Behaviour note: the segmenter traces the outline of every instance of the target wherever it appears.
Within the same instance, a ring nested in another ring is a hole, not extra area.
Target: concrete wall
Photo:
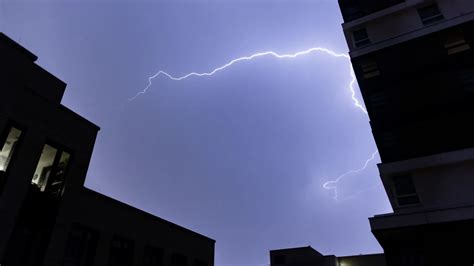
[[[474,185],[474,149],[467,149],[464,150],[420,158],[383,165],[379,165],[382,181],[386,189],[393,208],[397,212],[425,210],[441,208],[449,208],[459,206],[463,206],[474,205],[474,199],[472,192]],[[396,201],[394,190],[393,177],[399,174],[410,173],[417,193],[420,200],[420,204],[415,206],[399,207]]]
[[[396,5],[359,19],[343,24],[344,32],[350,51],[363,50],[371,50],[367,47],[373,46],[377,47],[379,43],[391,39],[410,33],[410,38],[415,38],[425,34],[421,29],[434,28],[433,25],[424,26],[418,14],[417,9],[432,2],[424,0],[407,0],[406,2]],[[435,24],[447,24],[455,18],[470,14],[474,11],[474,2],[470,0],[437,0],[439,8],[445,19]],[[366,28],[368,34],[372,44],[362,48],[355,47],[353,39],[352,32],[361,28]]]

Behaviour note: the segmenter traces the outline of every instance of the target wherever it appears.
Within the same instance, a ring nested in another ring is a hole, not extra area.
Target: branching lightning
[[[244,61],[249,61],[257,58],[266,56],[270,56],[281,59],[295,58],[301,56],[307,55],[316,52],[320,52],[328,54],[334,57],[340,58],[344,58],[348,60],[351,58],[347,54],[337,53],[333,51],[326,48],[320,47],[313,47],[306,50],[297,52],[292,54],[280,54],[273,51],[269,51],[257,53],[247,56],[242,57],[232,60],[226,64],[216,68],[209,72],[198,73],[196,72],[192,72],[182,76],[174,76],[162,70],[149,77],[147,86],[141,91],[134,96],[128,99],[129,101],[133,101],[139,96],[146,93],[153,83],[154,79],[160,76],[164,76],[172,80],[178,81],[186,79],[192,77],[198,77],[211,76],[222,70],[224,70],[229,67],[237,63]],[[354,103],[354,105],[366,114],[367,112],[356,97],[356,93],[354,87],[356,81],[356,77],[349,60],[350,74],[352,79],[349,85],[349,88],[351,92],[351,97]]]
[[[280,59],[289,59],[307,55],[317,52],[328,54],[336,58],[343,58],[348,60],[349,64],[351,80],[348,86],[351,94],[351,98],[355,107],[361,110],[364,114],[368,115],[367,111],[357,98],[354,86],[357,80],[351,63],[349,55],[341,53],[337,53],[329,49],[321,47],[314,47],[291,54],[282,54],[272,51],[261,52],[246,56],[234,59],[227,63],[208,72],[204,72],[200,73],[196,72],[191,72],[182,76],[174,76],[162,70],[160,70],[148,78],[148,85],[134,96],[127,100],[132,101],[141,95],[146,93],[153,84],[153,80],[161,76],[164,76],[170,80],[179,81],[193,77],[200,77],[211,76],[236,64],[245,61],[250,61],[261,57],[270,56]],[[375,156],[379,152],[375,151],[369,159],[368,158],[362,168],[354,170],[349,170],[335,179],[324,183],[322,188],[330,190],[334,190],[334,199],[338,200],[337,186],[340,181],[345,177],[350,175],[359,173],[365,170],[371,161],[375,160]]]
[[[334,190],[334,199],[336,200],[338,199],[337,186],[338,184],[343,178],[352,174],[356,174],[361,172],[365,170],[368,166],[371,161],[375,160],[376,155],[378,154],[378,150],[376,150],[369,159],[367,159],[365,163],[361,168],[353,170],[350,170],[344,173],[338,177],[334,180],[328,181],[323,184],[323,188],[330,190]]]

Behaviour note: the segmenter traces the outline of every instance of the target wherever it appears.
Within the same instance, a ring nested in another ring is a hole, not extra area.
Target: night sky
[[[322,184],[352,169],[360,169],[376,149],[366,114],[354,106],[348,85],[351,80],[348,60],[317,53],[293,59],[279,59],[264,57],[236,64],[212,76],[175,81],[162,77],[155,79],[148,92],[131,102],[127,100],[146,87],[149,77],[161,69],[178,76],[194,71],[207,72],[236,58],[268,50],[283,53],[293,53],[316,46],[327,47],[338,53],[347,53],[348,49],[341,28],[342,19],[336,0],[270,0],[80,1],[0,1],[0,30],[40,57],[37,63],[68,84],[63,104],[101,127],[87,177],[86,186],[146,211],[210,237],[216,240],[216,266],[269,264],[268,251],[272,249],[310,245],[324,254],[348,255],[382,252],[370,229],[367,217],[392,211],[377,172],[378,155],[363,172],[346,176],[337,185],[339,200],[334,200],[334,191],[324,189]]]

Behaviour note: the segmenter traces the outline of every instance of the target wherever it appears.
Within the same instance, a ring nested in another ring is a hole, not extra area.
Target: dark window
[[[133,241],[119,236],[114,236],[111,242],[108,262],[108,266],[132,266],[133,264],[134,249],[134,245]]]
[[[286,262],[286,256],[284,255],[275,255],[274,258],[274,264],[285,264]]]
[[[353,32],[354,43],[356,47],[360,47],[371,43],[366,28],[364,28],[354,31]]]
[[[0,191],[2,190],[6,181],[6,173],[11,160],[15,152],[17,145],[22,133],[22,131],[14,127],[9,127],[7,131],[5,132],[3,136],[0,136],[0,141],[1,145],[0,146],[1,150],[0,151]]]
[[[194,262],[194,266],[207,266],[207,263],[199,259],[195,259]]]
[[[144,250],[143,265],[144,266],[162,266],[163,264],[163,249],[154,247],[150,245],[146,245]]]
[[[423,24],[426,25],[439,21],[444,19],[444,18],[439,9],[437,4],[436,3],[431,5],[423,7],[418,9],[418,13],[421,19]]]
[[[70,160],[70,154],[66,152],[47,144],[46,144],[43,149],[35,171],[34,175],[32,179],[32,183],[38,190],[42,192],[46,192],[56,196],[61,196],[63,191],[64,181],[68,164]]]
[[[393,177],[393,179],[398,205],[402,206],[406,205],[410,205],[419,203],[419,199],[417,195],[415,187],[413,183],[413,181],[410,175],[399,175],[401,176],[397,176]]]
[[[188,261],[187,257],[181,254],[177,253],[173,253],[171,259],[171,266],[187,266],[188,262]]]
[[[99,238],[99,232],[90,228],[76,224],[74,224],[70,232],[68,240],[66,245],[65,254],[63,260],[63,266],[86,266],[93,265]]]

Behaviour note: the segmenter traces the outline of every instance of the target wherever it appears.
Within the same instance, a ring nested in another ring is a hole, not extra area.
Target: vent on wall
[[[360,66],[363,73],[363,77],[366,79],[368,79],[376,77],[380,75],[380,71],[376,62],[374,61],[366,61],[362,63],[361,62]]]
[[[447,33],[443,38],[444,38],[444,46],[447,50],[448,55],[450,55],[462,52],[470,49],[471,48],[469,44],[465,40],[463,32],[459,30],[455,30],[457,31],[452,31]]]

